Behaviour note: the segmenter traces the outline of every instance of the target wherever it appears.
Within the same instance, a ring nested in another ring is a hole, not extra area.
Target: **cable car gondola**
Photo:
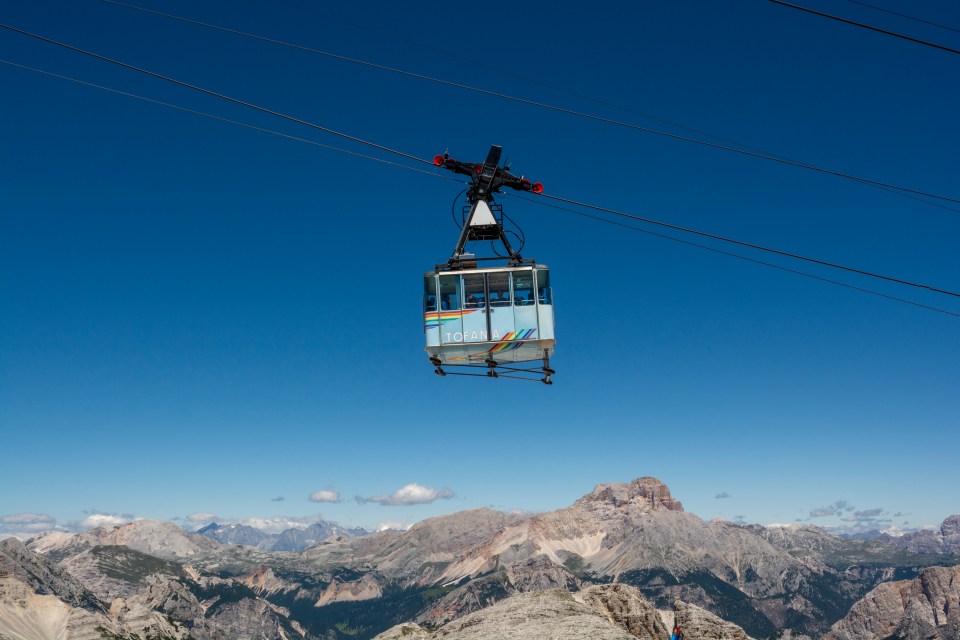
[[[504,229],[502,207],[492,200],[502,187],[539,194],[544,189],[542,185],[511,174],[508,167],[499,166],[501,147],[492,146],[484,163],[459,162],[445,154],[434,157],[434,165],[471,177],[463,224],[456,248],[450,259],[424,275],[423,313],[428,357],[438,375],[474,375],[539,380],[550,385],[553,372],[549,361],[555,346],[553,300],[548,267],[521,256],[511,245]],[[466,251],[467,242],[488,240],[502,243],[507,256],[478,257]],[[506,261],[504,266],[478,266],[487,261]]]

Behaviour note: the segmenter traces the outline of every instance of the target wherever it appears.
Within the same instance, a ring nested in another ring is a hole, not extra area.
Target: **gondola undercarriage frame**
[[[499,363],[489,358],[482,363],[455,364],[443,363],[437,356],[432,356],[428,359],[435,367],[435,374],[442,376],[455,375],[497,378],[503,378],[541,382],[548,385],[552,385],[551,376],[556,373],[549,365],[549,357],[544,357],[542,366],[526,367],[520,367]],[[455,367],[461,369],[457,371],[446,371],[444,367]]]

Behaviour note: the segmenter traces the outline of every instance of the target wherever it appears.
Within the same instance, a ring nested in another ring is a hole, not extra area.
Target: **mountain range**
[[[238,524],[223,524],[211,523],[199,529],[195,533],[209,537],[223,544],[244,545],[255,547],[267,551],[301,551],[332,536],[343,536],[354,537],[369,534],[367,530],[360,528],[343,528],[334,523],[320,520],[305,527],[292,527],[277,533],[267,533],[250,525]]]
[[[13,538],[0,542],[0,639],[77,638],[291,638],[337,640],[379,638],[565,637],[579,628],[596,629],[589,637],[637,637],[666,640],[675,621],[683,620],[691,640],[709,637],[821,637],[831,640],[960,638],[959,516],[948,517],[938,531],[897,539],[846,540],[813,526],[762,526],[703,520],[687,512],[661,481],[646,476],[627,483],[600,484],[567,508],[528,516],[479,508],[425,520],[404,531],[358,532],[323,523],[297,535],[267,534],[242,525],[211,525],[193,534],[169,522],[142,521],[75,534],[50,532],[23,543]],[[520,619],[539,621],[521,634]]]

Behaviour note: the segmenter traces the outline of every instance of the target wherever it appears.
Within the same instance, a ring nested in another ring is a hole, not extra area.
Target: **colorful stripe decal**
[[[519,348],[522,344],[521,341],[530,339],[537,329],[527,329],[505,334],[499,343],[490,348],[486,353],[498,353]]]
[[[462,316],[474,313],[480,309],[470,309],[468,310],[425,312],[424,319],[425,329],[436,328],[455,320],[459,320]]]
[[[499,342],[489,349],[475,353],[459,356],[448,357],[448,361],[453,362],[459,361],[478,362],[483,362],[487,358],[487,354],[496,354],[518,349],[525,345],[525,341],[536,339],[535,334],[537,330],[536,328],[507,333]],[[457,343],[442,345],[449,347],[457,347],[470,346],[471,343]]]

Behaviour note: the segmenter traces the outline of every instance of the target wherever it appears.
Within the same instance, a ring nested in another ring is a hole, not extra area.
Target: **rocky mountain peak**
[[[905,534],[901,537],[892,539],[888,538],[894,545],[907,550],[926,554],[953,555],[960,555],[960,515],[951,515],[944,520],[939,529],[925,529]]]
[[[673,498],[668,487],[661,481],[653,477],[640,477],[629,483],[609,483],[597,485],[592,492],[578,500],[576,504],[584,507],[601,506],[608,508],[611,506],[624,511],[638,510],[644,512],[660,510],[683,511],[681,502]]]
[[[85,535],[93,536],[100,545],[111,545],[126,546],[135,550],[163,558],[186,558],[207,550],[215,549],[219,544],[209,538],[187,532],[172,522],[145,520],[139,520],[117,526],[103,526],[92,530]]]
[[[948,540],[960,542],[960,515],[951,515],[944,520],[941,526],[941,535]]]

